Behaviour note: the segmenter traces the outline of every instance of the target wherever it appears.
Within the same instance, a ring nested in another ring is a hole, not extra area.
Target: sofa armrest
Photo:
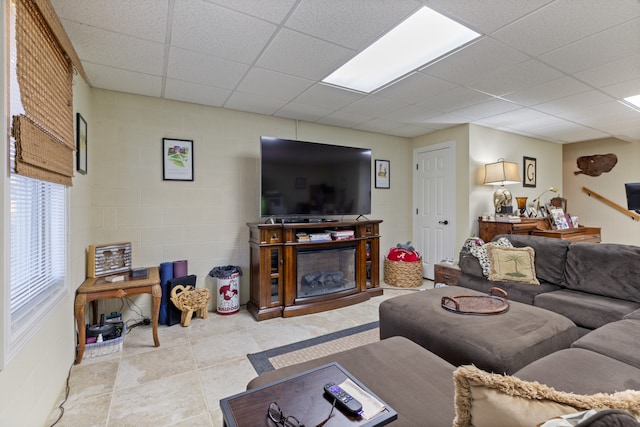
[[[459,256],[459,260],[458,265],[462,273],[468,274],[479,277],[484,277],[483,273],[482,268],[477,258],[469,253],[465,253],[461,252]]]

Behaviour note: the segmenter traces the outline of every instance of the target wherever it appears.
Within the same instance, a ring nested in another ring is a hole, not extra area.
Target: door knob
[[[448,223],[448,220],[443,220],[445,221],[439,221],[439,224],[448,225],[449,221]]]

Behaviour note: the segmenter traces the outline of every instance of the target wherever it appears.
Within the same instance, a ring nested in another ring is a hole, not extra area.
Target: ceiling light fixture
[[[426,7],[423,7],[323,80],[326,83],[362,92],[369,93],[417,69],[442,56],[455,50],[477,38],[480,34]]]
[[[640,94],[638,95],[632,96],[624,98],[624,100],[622,103],[630,108],[634,109],[636,111],[640,112]]]

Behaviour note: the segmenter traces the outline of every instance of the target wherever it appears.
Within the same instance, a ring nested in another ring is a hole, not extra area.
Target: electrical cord
[[[73,361],[69,369],[66,381],[65,390],[65,396],[62,402],[57,406],[60,411],[58,418],[48,427],[52,427],[56,425],[62,418],[64,414],[65,408],[64,410],[64,405],[68,399],[70,392],[70,377],[72,369],[74,365]]]

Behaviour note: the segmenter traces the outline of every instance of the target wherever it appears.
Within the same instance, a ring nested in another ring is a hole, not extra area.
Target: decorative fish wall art
[[[614,153],[604,154],[605,155],[600,154],[596,155],[582,156],[577,159],[577,167],[581,170],[573,172],[575,175],[584,174],[595,177],[612,170],[617,163],[617,157]]]

